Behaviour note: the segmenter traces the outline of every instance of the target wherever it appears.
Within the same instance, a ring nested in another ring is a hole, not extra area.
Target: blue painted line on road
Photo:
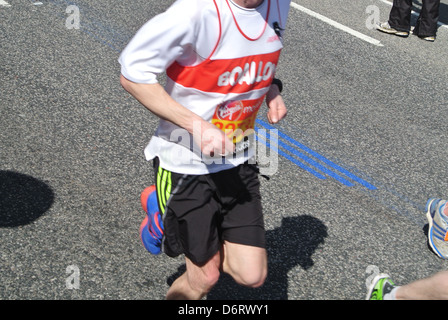
[[[334,178],[349,187],[353,186],[353,183],[340,177],[336,175],[331,171],[326,168],[316,161],[283,142],[277,140],[277,153],[314,175],[320,179],[326,179],[326,177],[308,166],[301,162],[302,161],[308,164],[326,174]],[[270,134],[264,130],[261,130],[257,127],[254,128],[257,133],[257,138],[263,137],[263,140],[259,140],[263,142],[271,140]],[[288,152],[285,152],[278,148],[279,146]],[[299,158],[301,161],[300,161],[296,158]]]
[[[347,186],[354,186],[354,183],[351,182],[336,174],[322,165],[318,162],[307,156],[303,153],[288,145],[280,140],[278,142],[278,146],[279,146],[286,150],[290,153],[306,162],[307,163],[313,166],[319,170],[323,173],[326,174],[331,177],[338,181]],[[268,139],[270,138],[268,133],[257,130],[258,135],[263,135]]]
[[[263,135],[263,133],[259,131],[259,127],[255,127],[255,131],[257,132],[256,138],[257,140],[262,142],[267,146],[276,152],[280,155],[287,159],[301,168],[308,172],[312,174],[316,177],[323,180],[327,178],[326,177],[308,166],[304,164],[295,158],[286,153],[281,150],[279,150],[277,146],[273,147],[271,146],[270,142],[266,139],[266,135]]]
[[[283,142],[279,138],[278,145],[292,154],[306,162],[318,170],[327,175],[347,186],[354,186],[354,183],[348,180],[349,179],[365,187],[370,190],[375,190],[378,188],[333,162],[306,146],[269,124],[262,120],[258,119],[257,118],[256,123],[269,130],[277,130],[278,137],[287,142]],[[292,157],[279,150],[278,153],[290,161]],[[328,169],[315,160],[310,157],[311,156],[320,161],[329,167]],[[338,174],[331,170],[335,170],[341,174]],[[303,152],[309,154],[310,156],[306,156]],[[257,127],[256,132],[261,132]],[[291,161],[296,164],[297,164],[297,161]],[[267,136],[266,140],[270,138]],[[347,177],[348,179],[344,178],[343,176]],[[310,172],[312,171],[308,170],[306,171]]]

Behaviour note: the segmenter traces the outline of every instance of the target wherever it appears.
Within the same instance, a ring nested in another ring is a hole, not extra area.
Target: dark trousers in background
[[[435,36],[437,31],[437,26],[439,15],[440,0],[421,0],[423,5],[414,30],[413,33],[418,36],[422,37],[431,36]],[[394,0],[392,8],[389,17],[389,24],[391,27],[400,31],[410,31],[410,26],[412,6],[412,0]]]

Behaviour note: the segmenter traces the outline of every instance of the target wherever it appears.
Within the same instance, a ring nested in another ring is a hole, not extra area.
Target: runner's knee
[[[195,264],[191,260],[187,259],[187,275],[189,284],[191,288],[202,293],[206,293],[216,284],[219,279],[220,275],[220,256],[219,252],[213,256],[209,261],[202,265]]]
[[[265,281],[267,274],[267,258],[265,249],[258,247],[243,245],[227,242],[225,242],[224,250],[225,254],[225,257],[223,261],[223,270],[231,275],[237,283],[241,284],[241,285],[253,288],[260,287]]]
[[[211,290],[211,289],[218,281],[220,276],[220,272],[218,268],[214,269],[208,269],[204,271],[199,274],[189,275],[188,279],[189,279],[190,286],[195,290],[200,291],[205,293]]]
[[[235,281],[241,285],[252,288],[256,288],[262,286],[264,283],[267,276],[267,268],[263,267],[262,268],[258,268],[258,270],[254,270],[253,268],[242,268],[238,270],[234,270],[234,271],[233,278],[234,276]]]

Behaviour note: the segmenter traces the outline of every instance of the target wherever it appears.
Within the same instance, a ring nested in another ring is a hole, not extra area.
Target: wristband
[[[283,84],[281,80],[280,79],[274,78],[271,84],[274,84],[278,86],[280,94],[282,92],[283,88]]]

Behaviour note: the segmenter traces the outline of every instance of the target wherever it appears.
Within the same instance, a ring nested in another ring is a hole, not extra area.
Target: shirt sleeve
[[[151,84],[158,82],[157,75],[166,71],[167,67],[193,47],[195,42],[198,17],[197,2],[193,0],[178,0],[166,11],[156,16],[143,25],[137,32],[120,55],[118,60],[121,66],[121,72],[124,77],[133,82]]]

